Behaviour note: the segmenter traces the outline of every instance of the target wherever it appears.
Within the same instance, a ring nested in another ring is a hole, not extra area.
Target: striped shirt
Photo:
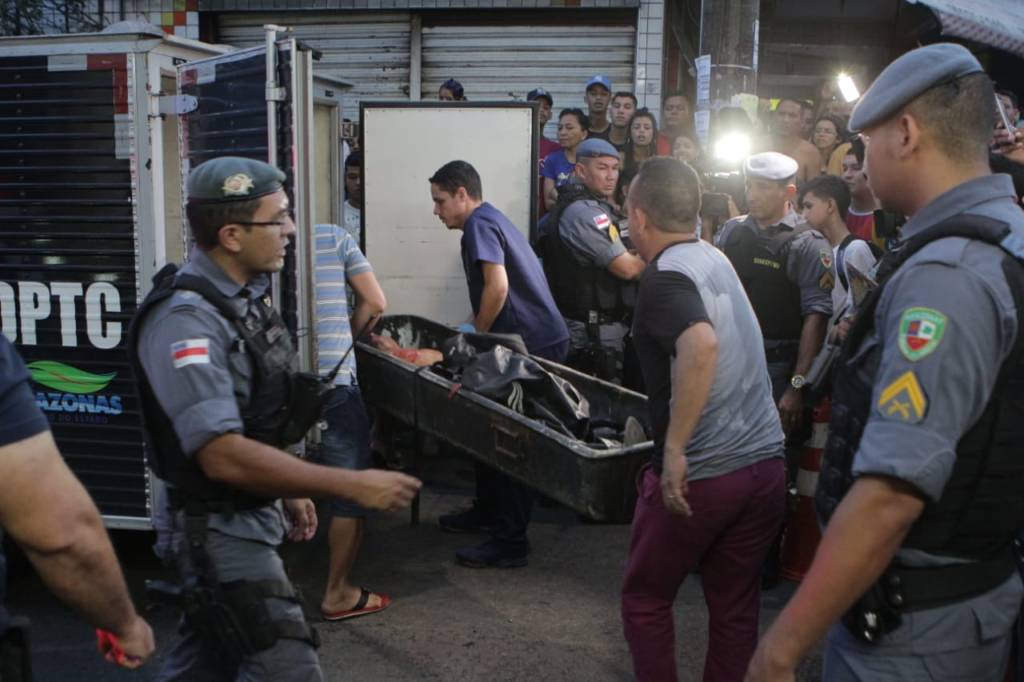
[[[319,371],[323,376],[331,371],[352,344],[349,303],[346,292],[347,281],[352,276],[372,271],[371,266],[350,234],[340,227],[332,224],[318,224],[315,228],[316,327]],[[356,378],[355,352],[348,355],[335,380],[335,385],[350,385]]]

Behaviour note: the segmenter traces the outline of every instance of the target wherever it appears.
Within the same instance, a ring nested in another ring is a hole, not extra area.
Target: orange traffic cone
[[[787,579],[795,581],[802,580],[810,566],[820,539],[820,532],[814,505],[814,501],[823,451],[827,440],[831,411],[830,399],[826,395],[812,411],[812,431],[802,453],[796,484],[798,498],[795,512],[787,525],[783,542],[780,574]]]

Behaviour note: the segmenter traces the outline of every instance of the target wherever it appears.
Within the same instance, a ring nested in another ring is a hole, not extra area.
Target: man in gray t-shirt
[[[643,474],[622,594],[623,627],[639,680],[676,679],[672,605],[684,577],[699,566],[711,623],[704,679],[741,679],[756,646],[761,565],[781,525],[785,499],[784,437],[772,394],[758,321],[736,273],[724,254],[694,234],[700,202],[699,182],[693,169],[675,160],[660,158],[645,163],[630,189],[631,238],[648,265],[641,279],[632,330],[647,389],[656,449],[651,469]]]

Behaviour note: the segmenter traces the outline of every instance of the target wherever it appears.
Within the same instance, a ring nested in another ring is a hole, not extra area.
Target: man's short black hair
[[[840,217],[845,221],[851,201],[851,194],[848,186],[840,177],[832,175],[821,175],[811,179],[802,185],[799,201],[801,205],[806,194],[812,194],[816,197],[825,200],[831,199],[835,201]]]
[[[559,120],[566,115],[571,115],[576,117],[581,128],[585,131],[590,131],[590,120],[587,114],[580,108],[565,108],[559,114]]]
[[[701,191],[699,178],[695,170],[687,164],[668,157],[656,157],[645,162],[640,168],[629,192],[628,200],[634,208],[642,210],[649,216],[653,226],[664,232],[685,233],[693,231],[700,208]]]
[[[858,136],[851,140],[851,146],[845,155],[853,155],[857,159],[858,165],[863,166],[865,158],[865,148],[863,139]]]
[[[361,150],[355,150],[349,154],[344,163],[345,168],[356,167],[362,170],[363,164],[363,154]]]
[[[429,182],[436,185],[442,190],[451,195],[455,194],[460,187],[465,188],[467,195],[474,200],[482,200],[482,185],[480,177],[475,168],[467,162],[459,160],[446,163],[429,178]]]
[[[1017,95],[1012,91],[1008,89],[999,89],[995,91],[999,95],[1009,98],[1014,108],[1019,110],[1019,99]]]
[[[930,135],[941,152],[953,162],[964,163],[976,163],[988,158],[989,145],[992,135],[992,127],[996,114],[995,93],[991,79],[984,73],[973,73],[956,80],[938,85],[926,91],[907,106],[905,111],[913,116]]]
[[[219,242],[218,234],[221,228],[227,225],[252,221],[254,215],[259,208],[262,196],[245,201],[217,202],[187,202],[186,207],[186,214],[193,238],[198,246],[204,251],[208,251],[218,246]],[[245,230],[250,230],[251,226],[242,225]]]
[[[808,106],[805,102],[801,100],[794,97],[783,97],[779,99],[774,111],[778,112],[782,104],[786,102],[794,103],[802,110]]]
[[[638,107],[638,100],[635,94],[631,92],[625,91],[619,91],[614,94],[612,98],[612,102],[616,99],[623,98],[628,98],[633,101],[634,107]]]
[[[688,104],[691,104],[691,100],[689,95],[685,92],[681,90],[673,90],[664,95],[662,102],[662,107],[663,109],[668,99],[680,97],[686,100]]]

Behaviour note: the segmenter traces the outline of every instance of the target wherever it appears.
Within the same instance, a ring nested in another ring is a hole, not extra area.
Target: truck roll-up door
[[[28,365],[36,400],[50,421],[55,438],[72,471],[83,481],[110,525],[130,525],[148,517],[146,475],[138,403],[126,353],[127,330],[138,301],[138,240],[136,208],[133,201],[131,158],[133,150],[132,54],[79,54],[42,57],[0,57],[0,244],[0,320],[4,334],[14,343]]]

